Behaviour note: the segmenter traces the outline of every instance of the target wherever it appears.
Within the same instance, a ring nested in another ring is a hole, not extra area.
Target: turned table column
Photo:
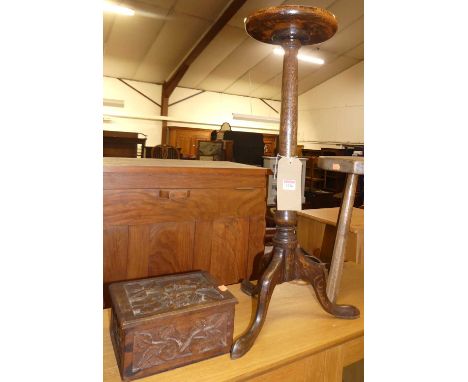
[[[278,6],[259,10],[245,19],[246,30],[249,35],[262,42],[282,46],[284,51],[279,147],[279,155],[290,158],[296,155],[297,147],[298,92],[298,69],[297,52],[302,45],[315,44],[325,41],[334,35],[337,29],[337,23],[334,15],[327,11],[319,8],[299,6]],[[246,331],[234,342],[231,351],[231,358],[240,358],[251,348],[261,329],[265,320],[270,300],[276,285],[286,281],[302,279],[310,282],[323,309],[336,317],[350,319],[359,317],[359,310],[353,306],[336,305],[327,298],[325,274],[322,266],[298,246],[295,230],[297,222],[296,211],[285,210],[275,212],[276,233],[273,239],[273,252],[265,253],[260,262],[260,278],[255,286],[246,279],[242,283],[242,290],[252,296],[257,296],[258,301],[253,319]]]

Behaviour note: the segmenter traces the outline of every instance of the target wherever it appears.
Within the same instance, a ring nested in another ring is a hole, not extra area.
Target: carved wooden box
[[[127,380],[139,378],[229,352],[232,344],[235,305],[238,300],[228,291],[223,291],[218,288],[218,284],[207,272],[198,271],[186,273],[110,284],[110,292],[112,308],[112,315],[110,328],[112,341],[122,379]]]

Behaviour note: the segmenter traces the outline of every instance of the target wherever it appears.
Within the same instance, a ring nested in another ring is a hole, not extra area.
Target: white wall
[[[298,133],[298,144],[302,144],[307,148],[319,148],[333,145],[327,144],[315,144],[306,141],[364,142],[364,62],[361,62],[305,93],[299,96]],[[206,91],[202,93],[169,107],[169,117],[216,124],[216,126],[171,122],[167,125],[182,126],[196,128],[215,129],[224,122],[228,122],[233,126],[243,126],[248,128],[234,127],[233,130],[272,133],[279,131],[279,124],[251,122],[232,119],[232,113],[249,114],[271,117],[280,117],[276,112],[263,103],[260,99]],[[125,100],[125,108],[104,108],[105,113],[111,110],[115,113],[138,116],[160,116],[160,108],[115,78],[103,77],[104,98]],[[148,135],[147,146],[153,146],[161,143],[161,122],[114,118],[109,122],[103,123],[103,129],[110,130],[139,132]],[[128,80],[127,82],[157,102],[161,101],[161,85]],[[199,92],[198,90],[177,87],[170,98],[169,105]],[[280,102],[267,100],[272,107],[280,112]]]
[[[244,114],[268,117],[279,117],[280,105],[279,101],[266,100],[266,102],[279,112],[277,113],[257,98],[246,97],[206,91],[205,92],[169,107],[168,113],[170,117],[201,121],[208,123],[213,123],[219,126],[224,122],[230,123],[234,130],[256,132],[274,133],[279,131],[279,123],[264,123],[236,120],[232,119],[232,113]],[[170,103],[172,103],[199,92],[199,90],[188,89],[184,88],[176,88],[170,99]],[[181,123],[174,123],[174,125],[181,126],[194,127],[210,129],[216,129],[216,126],[187,124]]]
[[[317,144],[309,143],[305,141],[331,141],[360,143],[364,142],[364,62],[362,61],[334,77],[303,94],[299,96],[298,133],[298,144],[302,144],[307,148],[334,147],[329,144]]]
[[[224,122],[230,123],[234,130],[257,132],[274,133],[279,131],[279,124],[252,122],[232,119],[232,113],[247,114],[270,117],[279,117],[279,114],[263,103],[260,99],[212,92],[208,91],[185,100],[182,100],[201,91],[197,90],[177,87],[170,98],[169,105],[183,99],[169,108],[167,116],[183,120],[200,121],[209,124],[189,124],[178,122],[168,122],[168,126],[184,126],[194,128],[216,129]],[[104,107],[104,114],[108,113],[143,117],[160,116],[160,108],[124,84],[116,78],[103,77],[103,98],[124,100],[125,104],[124,108],[112,107]],[[110,118],[110,121],[103,122],[103,130],[139,132],[148,135],[147,146],[153,146],[161,143],[162,122],[134,119]],[[162,85],[135,81],[125,80],[125,81],[160,104]],[[266,100],[269,104],[279,112],[281,102]]]
[[[124,108],[112,107],[103,107],[104,114],[108,112],[115,114],[144,116],[155,115],[160,115],[160,107],[150,101],[117,79],[108,77],[103,77],[103,97],[106,99],[115,99],[124,101]],[[155,121],[139,120],[133,119],[111,118],[110,122],[103,122],[103,130],[137,132],[147,135],[146,146],[153,146],[161,143],[161,121]],[[160,104],[161,98],[161,90],[162,86],[153,84],[135,81],[125,80],[129,84]]]

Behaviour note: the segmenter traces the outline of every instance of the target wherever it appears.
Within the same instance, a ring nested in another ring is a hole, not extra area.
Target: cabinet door
[[[156,224],[129,226],[129,235],[127,269],[127,279],[148,277],[192,270],[194,242],[195,221],[188,221],[186,222],[169,222]]]
[[[247,277],[250,278],[254,271],[257,272],[258,271],[253,269],[254,263],[259,261],[263,254],[265,249],[264,241],[265,235],[266,225],[265,216],[259,215],[261,216],[253,216],[249,218],[249,240],[248,247],[247,270]],[[257,279],[260,275],[256,273],[254,275],[254,279]]]
[[[110,307],[110,297],[108,287],[109,283],[119,281],[125,280],[127,275],[127,270],[128,234],[128,226],[112,226],[104,228],[103,237],[103,259],[104,307]]]
[[[240,282],[240,280],[247,277],[247,266],[249,239],[249,217],[243,218],[227,218],[219,219],[213,222],[210,273],[221,282],[227,284],[232,284]]]

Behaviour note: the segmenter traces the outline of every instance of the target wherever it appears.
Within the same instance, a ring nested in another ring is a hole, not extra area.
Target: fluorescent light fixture
[[[280,119],[277,117],[256,116],[254,115],[244,114],[232,113],[233,119],[239,120],[243,120],[255,122],[275,123],[279,123]]]
[[[107,107],[116,107],[123,108],[124,106],[124,100],[112,99],[105,99],[107,98],[103,99],[103,105]]]
[[[109,2],[105,1],[107,2],[104,2],[104,11],[106,12],[110,12],[115,13],[120,15],[133,16],[134,16],[135,12],[134,10],[127,7],[121,6],[114,3]]]
[[[297,56],[298,59],[302,61],[308,62],[321,65],[324,64],[324,60],[320,58],[306,55],[299,53]]]
[[[320,58],[302,54],[303,53],[298,53],[297,57],[299,60],[307,62],[321,65],[324,64],[324,60]],[[275,47],[273,51],[275,55],[284,55],[284,51],[283,48],[279,47]]]
[[[118,118],[138,120],[160,121],[164,121],[180,123],[201,125],[214,126],[220,127],[223,122],[209,122],[203,121],[189,120],[182,118],[175,117],[161,116],[156,115],[154,116],[132,115],[127,115],[116,113],[104,113],[103,116],[104,123],[109,123],[114,118]],[[246,129],[261,130],[278,132],[280,130],[273,128],[272,130],[271,128],[246,126],[237,126],[231,123],[231,127],[236,128]],[[259,117],[262,118],[268,118],[266,117]]]

